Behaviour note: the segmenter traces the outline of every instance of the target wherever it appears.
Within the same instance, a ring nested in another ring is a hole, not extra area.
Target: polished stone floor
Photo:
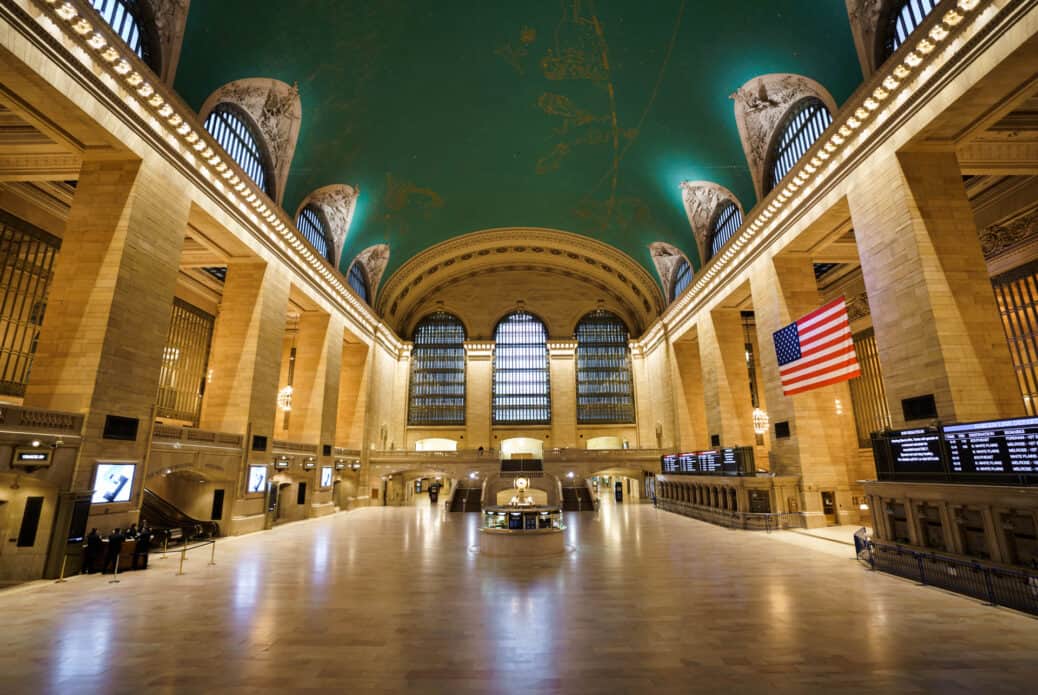
[[[0,594],[0,693],[284,693],[307,692],[520,693],[773,693],[826,692],[967,693],[1036,692],[1038,620],[861,568],[844,545],[793,533],[767,534],[731,531],[643,506],[609,504],[598,514],[569,514],[568,542],[575,549],[563,557],[526,562],[475,554],[478,515],[447,514],[427,508],[374,508],[284,526],[269,532],[219,542],[215,566],[207,566],[208,554],[191,557],[178,577],[173,557],[111,585],[107,577],[83,576],[64,584],[43,583]]]

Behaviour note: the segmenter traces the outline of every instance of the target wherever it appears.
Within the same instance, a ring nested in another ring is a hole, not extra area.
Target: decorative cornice
[[[726,248],[700,270],[685,293],[668,307],[660,321],[672,327],[684,325],[685,319],[707,298],[720,288],[732,274],[743,268],[807,208],[806,200],[831,187],[848,172],[847,163],[875,146],[877,134],[893,127],[894,115],[901,111],[914,92],[923,88],[977,35],[1005,9],[1003,0],[956,0],[953,7],[949,0],[947,11],[931,13],[913,35],[872,78],[862,85],[834,117],[834,122],[783,180],[749,213],[743,225]]]
[[[156,136],[177,165],[215,200],[220,201],[259,240],[279,253],[286,263],[321,290],[371,336],[379,323],[369,307],[354,296],[341,276],[309,248],[292,222],[265,193],[256,186],[205,130],[196,114],[148,68],[83,0],[21,0],[20,4],[33,5],[41,11],[35,18],[41,28],[58,43],[48,43],[46,50],[67,50],[61,62],[68,65],[78,63],[83,74],[76,77],[85,89],[99,95],[102,100],[121,105],[129,116],[126,121],[145,141],[154,142]],[[102,88],[108,92],[100,96]]]
[[[1015,247],[1038,236],[1038,208],[1035,208],[1007,223],[990,226],[980,232],[980,240],[985,259],[990,260]]]
[[[866,291],[846,299],[848,317],[850,321],[855,321],[866,317],[870,315],[871,311]]]

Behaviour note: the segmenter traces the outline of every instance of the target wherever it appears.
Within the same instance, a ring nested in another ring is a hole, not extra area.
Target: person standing
[[[118,560],[125,537],[120,528],[116,528],[108,537],[108,545],[104,568],[104,572],[108,572],[111,567],[113,572],[117,565]]]
[[[132,569],[147,569],[148,561],[148,553],[150,549],[151,539],[151,531],[147,528],[146,522],[142,522],[138,532],[136,544],[134,548],[132,560]]]
[[[81,571],[85,573],[92,573],[95,571],[97,562],[101,558],[103,550],[103,545],[102,540],[96,528],[92,528],[89,534],[87,535]]]

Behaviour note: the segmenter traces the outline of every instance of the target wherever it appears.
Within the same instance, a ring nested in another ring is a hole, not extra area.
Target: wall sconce
[[[350,467],[353,471],[357,471],[359,470],[361,466],[358,460],[357,462],[352,463]]]
[[[769,415],[759,407],[754,409],[752,415],[753,428],[756,435],[762,436],[768,431],[769,423]]]
[[[280,410],[284,412],[290,412],[292,408],[292,403],[293,387],[289,385],[284,387],[278,392],[277,399],[277,405]]]
[[[336,459],[334,466],[335,466],[335,470],[340,471],[344,469],[345,467],[345,462],[341,459]]]

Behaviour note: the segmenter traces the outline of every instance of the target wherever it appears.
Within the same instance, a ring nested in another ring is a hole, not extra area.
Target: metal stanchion
[[[168,531],[164,536],[163,548],[162,555],[160,559],[167,559],[167,549],[169,537]]]
[[[184,575],[183,568],[183,564],[186,558],[186,553],[187,549],[186,540],[183,546],[181,555],[178,572],[177,571],[177,576]]]
[[[215,565],[215,545],[216,545],[215,541],[212,541],[211,556],[211,558],[209,564],[211,566]]]
[[[120,583],[120,580],[118,578],[120,556],[116,554],[116,560],[115,564],[114,569],[113,579],[108,582],[110,583]]]
[[[67,560],[67,554],[63,556],[63,557],[59,579],[54,583],[66,583],[67,581],[65,578],[65,572]]]

